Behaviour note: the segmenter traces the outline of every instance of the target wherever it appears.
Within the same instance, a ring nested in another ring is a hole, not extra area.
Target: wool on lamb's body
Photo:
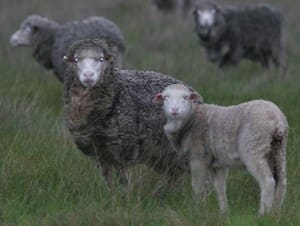
[[[115,23],[103,17],[92,17],[79,21],[74,21],[61,25],[51,19],[37,15],[31,15],[24,20],[21,25],[19,30],[18,30],[11,36],[10,40],[11,46],[28,46],[32,47],[34,58],[47,69],[52,69],[59,80],[63,82],[63,76],[65,65],[63,58],[64,55],[70,46],[76,41],[89,38],[90,39],[97,38],[104,39],[113,51],[117,59],[118,66],[121,66],[121,61],[122,55],[125,49],[124,39],[121,31]]]
[[[219,8],[216,4],[209,2],[202,2],[195,7],[194,12],[197,33],[201,44],[205,47],[208,60],[216,64],[220,67],[231,65],[237,65],[243,57],[252,61],[259,62],[264,68],[268,68],[271,60],[277,68],[285,70],[285,61],[283,41],[283,19],[280,12],[266,5],[260,5],[252,7],[238,8]]]
[[[205,104],[194,104],[193,101],[199,98],[199,94],[190,92],[185,86],[176,84],[168,86],[163,92],[156,95],[156,99],[163,102],[163,109],[168,121],[164,126],[164,130],[170,141],[177,150],[182,153],[190,152],[190,162],[193,188],[196,193],[202,193],[206,179],[209,175],[212,177],[219,202],[221,213],[228,212],[228,204],[226,194],[226,180],[228,168],[246,168],[251,175],[256,179],[260,187],[261,193],[260,208],[259,213],[262,214],[268,213],[273,206],[278,209],[281,207],[286,191],[286,148],[288,136],[288,124],[284,115],[276,105],[268,101],[262,100],[256,100],[236,105],[227,107]]]
[[[169,76],[155,72],[120,70],[114,69],[105,44],[97,40],[85,40],[75,44],[70,50],[66,58],[69,61],[64,82],[64,98],[65,122],[78,148],[84,153],[95,157],[102,169],[107,182],[111,184],[111,172],[114,167],[122,179],[126,178],[124,172],[131,163],[140,163],[145,164],[170,177],[177,176],[188,170],[188,159],[175,152],[165,135],[161,126],[165,119],[158,106],[152,103],[153,95],[168,85],[180,82]],[[95,70],[89,66],[83,66],[79,71],[79,68],[94,57],[101,60],[98,63],[100,72],[93,72],[94,78],[86,76],[86,72]]]

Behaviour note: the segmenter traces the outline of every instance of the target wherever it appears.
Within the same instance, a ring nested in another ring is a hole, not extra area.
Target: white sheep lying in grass
[[[277,106],[268,101],[262,100],[256,100],[236,105],[227,107],[205,104],[196,104],[195,101],[199,101],[199,94],[188,90],[184,85],[174,84],[165,88],[163,92],[156,95],[153,101],[163,103],[163,110],[168,121],[164,126],[164,130],[168,138],[178,152],[190,152],[190,163],[192,179],[192,187],[196,194],[202,193],[206,179],[209,174],[212,178],[218,199],[221,214],[229,211],[226,193],[226,180],[229,167],[245,167],[248,171],[257,181],[260,187],[261,194],[259,214],[261,215],[269,212],[273,208],[279,210],[283,202],[286,191],[287,182],[286,175],[286,148],[288,136],[288,124],[284,115]]]

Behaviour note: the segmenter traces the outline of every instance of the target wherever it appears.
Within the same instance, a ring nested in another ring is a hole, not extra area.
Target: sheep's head
[[[105,41],[96,39],[87,39],[85,40],[81,40],[72,45],[69,49],[67,53],[64,57],[65,61],[72,66],[74,74],[81,84],[87,88],[95,86],[98,83],[103,83],[105,76],[112,67],[113,59],[113,55],[109,49]]]
[[[47,18],[39,16],[40,15],[32,15],[28,17],[22,22],[22,23],[19,30],[12,34],[10,38],[10,44],[15,47],[18,46],[31,46],[34,42],[38,41],[39,42],[44,40],[42,39],[46,39],[49,37],[42,37],[40,36],[45,36],[52,35],[47,32],[43,32],[43,30],[47,29],[48,30],[58,25],[53,21]]]
[[[211,34],[215,28],[215,27],[220,25],[224,26],[223,24],[225,20],[224,20],[222,11],[221,10],[217,5],[211,2],[202,2],[198,4],[197,4],[194,9],[194,17],[196,25],[196,29],[199,36],[203,41],[210,41],[212,34]]]
[[[162,103],[165,116],[169,119],[178,119],[183,120],[187,118],[191,115],[193,111],[194,103],[202,103],[202,98],[197,92],[193,92],[191,91],[185,86],[181,84],[175,84],[167,86],[162,93],[157,93],[153,100],[156,103]]]

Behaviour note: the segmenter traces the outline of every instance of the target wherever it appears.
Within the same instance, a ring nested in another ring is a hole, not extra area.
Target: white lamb
[[[193,189],[197,195],[203,192],[206,179],[210,175],[212,179],[218,198],[221,214],[229,211],[226,193],[226,180],[229,167],[245,167],[248,171],[257,181],[260,187],[260,205],[259,214],[262,215],[270,212],[272,208],[279,210],[283,202],[286,191],[287,182],[286,175],[286,148],[288,137],[288,124],[286,118],[279,108],[274,104],[268,101],[262,100],[256,100],[228,107],[197,103],[202,102],[201,97],[198,93],[192,92],[183,85],[174,84],[165,88],[163,92],[156,95],[153,101],[163,103],[163,110],[168,121],[164,126],[164,130],[168,138],[177,151],[190,153],[190,163]]]

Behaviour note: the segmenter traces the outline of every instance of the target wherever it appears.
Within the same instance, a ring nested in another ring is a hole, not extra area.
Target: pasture
[[[219,73],[215,66],[206,61],[203,50],[199,45],[194,29],[193,18],[157,12],[150,5],[150,1],[132,0],[87,0],[83,1],[75,0],[30,0],[26,1],[8,0],[0,0],[0,23],[1,27],[0,44],[0,225],[6,226],[11,225],[66,225],[141,226],[173,225],[180,226],[205,225],[250,225],[300,225],[300,97],[300,36],[299,15],[300,2],[295,0],[274,0],[264,1],[280,9],[285,17],[288,66],[287,76],[283,79],[278,79],[274,68],[266,75],[260,66],[245,60],[239,66]],[[288,185],[286,198],[280,215],[269,215],[258,219],[259,192],[258,185],[247,172],[230,170],[227,191],[231,213],[227,216],[221,216],[218,211],[218,205],[214,191],[210,194],[205,202],[197,204],[192,194],[189,177],[165,189],[163,196],[157,197],[154,192],[161,181],[158,174],[141,166],[132,167],[129,190],[126,195],[120,185],[115,187],[113,192],[109,192],[93,160],[82,154],[74,145],[64,125],[63,118],[62,86],[50,71],[46,70],[33,59],[29,48],[12,49],[9,45],[8,39],[28,14],[39,14],[53,19],[61,23],[94,15],[104,16],[114,21],[123,31],[127,47],[123,60],[125,69],[152,70],[171,75],[186,82],[197,90],[204,98],[204,102],[222,105],[230,105],[254,99],[267,99],[277,104],[286,115],[290,126],[287,154],[287,169]],[[241,1],[226,0],[221,2],[241,4]],[[254,4],[259,0],[246,2]]]

